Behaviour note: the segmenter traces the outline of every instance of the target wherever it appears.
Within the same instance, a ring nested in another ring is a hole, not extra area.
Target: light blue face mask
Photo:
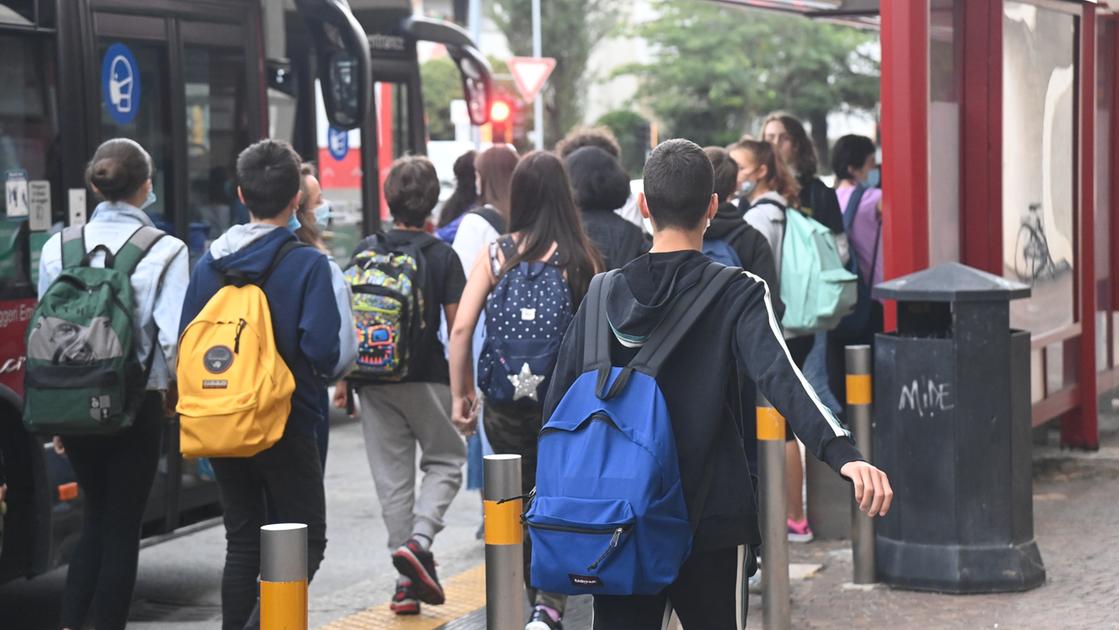
[[[146,209],[156,203],[157,197],[153,187],[149,192],[144,202],[141,204],[140,209],[142,210]]]
[[[296,215],[298,213],[293,212],[290,217],[287,225],[288,229],[294,232],[301,228],[302,226],[298,219]]]
[[[881,182],[880,169],[878,168],[874,168],[869,172],[866,180],[864,183],[866,187],[871,188],[878,188]]]
[[[749,180],[745,180],[740,189],[743,196],[747,197],[753,192],[756,187],[756,182]]]
[[[313,210],[317,225],[323,228],[328,227],[333,214],[332,207],[329,201],[323,200],[323,202]]]

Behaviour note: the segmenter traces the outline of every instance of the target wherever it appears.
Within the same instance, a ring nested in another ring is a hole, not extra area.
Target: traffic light
[[[515,111],[515,105],[509,97],[503,94],[499,94],[494,97],[490,110],[490,121],[492,128],[492,142],[496,144],[509,143],[513,142],[512,123]]]

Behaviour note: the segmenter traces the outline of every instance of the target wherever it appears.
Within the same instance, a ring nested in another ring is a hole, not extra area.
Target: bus
[[[47,238],[64,227],[84,223],[96,205],[83,180],[85,164],[100,141],[121,135],[135,139],[151,152],[155,167],[153,183],[159,202],[147,210],[156,225],[187,242],[192,264],[227,227],[249,218],[236,196],[235,161],[238,152],[257,138],[288,138],[306,160],[324,160],[321,150],[349,169],[326,190],[343,210],[332,229],[340,243],[380,228],[380,171],[397,152],[424,153],[425,131],[416,46],[421,39],[441,43],[458,65],[473,122],[484,124],[491,92],[491,70],[463,30],[452,24],[413,16],[409,0],[355,0],[355,8],[339,0],[0,0],[0,147],[0,165],[5,195],[0,204],[0,446],[9,488],[0,561],[0,582],[36,575],[66,563],[80,533],[83,497],[64,454],[55,453],[49,436],[27,434],[21,420],[26,327],[35,304],[39,252]],[[144,537],[167,535],[220,514],[217,489],[206,463],[179,457],[177,419],[168,417],[161,460],[144,519]]]

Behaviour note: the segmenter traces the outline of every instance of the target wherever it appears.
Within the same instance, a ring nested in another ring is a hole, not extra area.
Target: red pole
[[[929,262],[928,119],[928,83],[929,3],[907,0],[881,0],[882,65],[881,70],[882,114],[882,137],[884,166],[883,217],[885,279],[894,278],[926,268]],[[887,330],[896,329],[896,306],[890,302],[886,306]]]
[[[1061,441],[1063,445],[1093,450],[1099,449],[1096,355],[1096,296],[1094,245],[1095,116],[1096,18],[1094,5],[1084,4],[1080,31],[1080,94],[1079,165],[1080,195],[1079,212],[1080,228],[1079,232],[1080,250],[1078,274],[1080,303],[1079,307],[1081,330],[1079,339],[1078,408],[1063,416],[1061,424]]]

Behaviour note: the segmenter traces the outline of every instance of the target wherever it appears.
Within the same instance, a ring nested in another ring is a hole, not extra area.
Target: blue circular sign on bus
[[[102,90],[103,100],[110,116],[116,122],[122,125],[131,123],[135,118],[139,110],[141,93],[140,74],[138,63],[131,50],[123,43],[115,43],[106,50],[102,63]]]
[[[327,139],[328,149],[330,154],[336,161],[340,161],[344,160],[349,150],[349,131],[340,129],[330,126],[328,129]]]

